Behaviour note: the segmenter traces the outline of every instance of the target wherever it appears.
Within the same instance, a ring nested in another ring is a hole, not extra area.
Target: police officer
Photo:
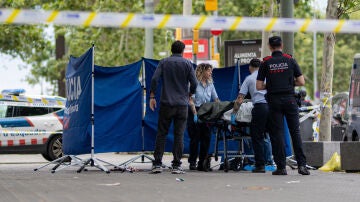
[[[273,55],[264,58],[259,70],[256,85],[257,90],[267,89],[267,93],[266,97],[269,105],[270,123],[270,133],[271,143],[273,147],[273,154],[277,169],[271,174],[276,175],[287,175],[286,166],[286,162],[284,130],[284,117],[285,115],[292,141],[292,144],[298,166],[298,173],[302,175],[309,175],[310,173],[306,167],[306,158],[303,151],[300,133],[300,129],[298,105],[295,96],[294,86],[302,86],[306,83],[300,69],[300,68],[295,59],[290,55],[282,53],[283,46],[281,37],[277,36],[269,37],[269,47]]]

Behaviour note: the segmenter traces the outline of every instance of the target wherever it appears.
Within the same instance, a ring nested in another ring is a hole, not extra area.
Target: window
[[[6,117],[7,107],[6,105],[0,105],[0,118],[5,118]]]
[[[22,106],[14,106],[0,105],[0,118],[11,117],[17,117],[30,116],[34,116],[43,115],[55,112],[62,109],[63,108],[50,108],[46,107]]]
[[[20,106],[16,106],[14,110],[14,117],[28,116],[32,116],[48,114],[49,112],[49,108],[41,107],[30,107]]]

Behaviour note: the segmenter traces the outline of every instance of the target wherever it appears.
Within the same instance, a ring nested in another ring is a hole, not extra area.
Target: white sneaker
[[[162,167],[157,165],[155,165],[152,167],[152,171],[151,172],[155,174],[163,172],[162,171]]]
[[[173,167],[171,173],[174,174],[185,174],[185,171],[180,167]]]

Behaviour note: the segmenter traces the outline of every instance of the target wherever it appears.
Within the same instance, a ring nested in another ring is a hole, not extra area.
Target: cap
[[[274,47],[279,46],[282,44],[282,40],[280,36],[273,36],[269,38],[269,45],[271,46],[276,46]]]

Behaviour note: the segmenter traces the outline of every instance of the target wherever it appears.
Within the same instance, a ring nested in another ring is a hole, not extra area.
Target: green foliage
[[[338,18],[341,19],[350,19],[351,15],[356,12],[360,10],[360,3],[359,1],[347,0],[339,0],[338,5]]]
[[[333,91],[334,93],[339,92],[348,91],[350,78],[351,69],[353,62],[353,58],[355,54],[360,52],[360,46],[359,37],[355,34],[337,34],[336,39],[334,57]],[[294,54],[301,67],[306,80],[306,88],[309,96],[313,96],[313,73],[314,69],[313,60],[313,33],[299,33],[295,33],[295,49]],[[323,52],[324,34],[322,33],[317,33],[317,61],[316,68],[318,85],[320,85]],[[313,14],[310,5],[304,5],[295,9],[295,16],[299,18],[312,18]],[[347,6],[348,15],[349,19],[360,19],[358,13],[349,11],[356,11],[356,7],[349,8],[351,1],[341,0],[339,6],[339,7],[345,3]],[[319,12],[315,16],[320,17]],[[359,3],[357,3],[358,7]]]
[[[26,79],[31,83],[38,83],[43,79],[53,84],[55,89],[58,80],[62,80],[60,72],[65,68],[70,55],[79,56],[95,44],[95,63],[102,66],[115,66],[124,65],[138,61],[144,55],[145,35],[144,28],[128,28],[124,29],[116,28],[57,26],[53,27],[55,36],[64,35],[66,40],[66,54],[61,60],[55,60],[55,41],[47,36],[49,29],[43,25],[11,25],[1,24],[0,29],[0,52],[19,58],[31,65],[31,74]],[[53,10],[74,10],[104,12],[125,12],[144,13],[144,0],[84,0],[80,1],[66,0],[34,0],[30,1],[20,0],[1,0],[0,4],[1,8],[23,8]],[[337,34],[337,40],[335,50],[334,83],[333,92],[347,91],[349,83],[350,70],[354,54],[360,51],[359,37],[354,34]],[[298,33],[295,34],[295,45],[294,55],[301,67],[306,80],[306,87],[309,95],[313,95],[313,33]],[[242,1],[218,0],[219,9],[218,16],[236,16],[259,17],[263,16],[264,11],[270,4],[270,0]],[[174,39],[175,29],[154,29],[154,59],[161,59],[160,52],[169,51],[170,45]],[[160,14],[176,14],[181,15],[183,11],[183,5],[181,0],[155,0],[154,12]],[[227,40],[250,39],[261,39],[262,32],[229,31],[225,30],[220,37],[222,42],[220,47],[221,59],[224,53],[223,41]],[[360,19],[359,8],[359,1],[339,0],[344,12],[341,18]],[[295,18],[313,18],[313,11],[309,0],[301,0],[295,5],[294,14]],[[318,81],[320,81],[322,64],[323,34],[317,33],[317,61]],[[192,11],[193,15],[213,15],[212,12],[205,11],[204,0],[193,0]],[[275,3],[274,17],[279,16],[279,5]],[[319,12],[315,16],[320,17]]]

